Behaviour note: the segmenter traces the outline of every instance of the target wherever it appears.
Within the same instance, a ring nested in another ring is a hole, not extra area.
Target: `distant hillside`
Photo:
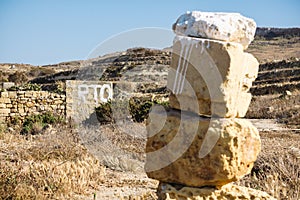
[[[118,52],[83,61],[70,61],[51,65],[37,66],[22,64],[12,64],[8,63],[0,64],[0,81],[6,81],[10,80],[10,75],[17,73],[33,83],[43,84],[52,83],[59,81],[79,79],[86,80],[110,80],[108,81],[124,80],[136,82],[157,82],[161,85],[165,85],[168,70],[171,60],[171,48],[167,48],[162,50],[157,50],[141,48],[134,48],[123,52]],[[255,40],[250,45],[246,51],[253,54],[257,58],[263,69],[264,64],[271,63],[276,63],[280,61],[286,61],[279,64],[290,69],[290,62],[295,62],[297,66],[293,67],[292,71],[287,71],[292,75],[284,76],[284,82],[288,85],[287,81],[297,81],[295,85],[299,85],[298,80],[299,73],[300,45],[300,28],[258,28],[256,34]],[[272,71],[278,68],[278,64],[271,64]],[[263,83],[269,89],[270,81]],[[271,79],[277,79],[275,73]],[[276,74],[280,77],[283,75]]]
[[[269,39],[271,39],[277,37],[291,38],[294,37],[300,37],[300,28],[272,28],[258,27],[256,31],[256,36],[263,37]]]

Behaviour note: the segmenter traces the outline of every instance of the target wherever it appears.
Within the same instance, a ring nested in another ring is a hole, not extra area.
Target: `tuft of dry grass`
[[[88,153],[86,149],[78,143],[77,135],[71,130],[66,127],[60,127],[60,133],[51,128],[45,131],[43,135],[25,136],[17,134],[7,133],[1,133],[0,142],[0,199],[74,199],[74,195],[85,195],[92,190],[97,190],[98,185],[105,179],[105,168],[99,164],[98,160]]]
[[[300,90],[294,90],[292,96],[277,95],[273,95],[255,96],[253,97],[248,111],[245,118],[266,119],[277,119],[278,122],[283,123],[292,128],[300,129],[300,114],[299,110],[300,106]]]
[[[274,197],[278,199],[287,200],[298,200],[300,197],[300,159],[299,157],[300,151],[299,147],[300,143],[300,135],[289,132],[284,133],[272,132],[265,132],[261,133],[262,137],[262,151],[259,156],[258,159],[255,163],[252,173],[248,175],[238,182],[238,184],[267,192]]]
[[[155,199],[156,182],[146,178],[146,174],[139,170],[135,170],[137,166],[143,165],[145,157],[144,149],[146,139],[141,132],[143,125],[136,127],[130,127],[126,126],[124,130],[136,130],[137,134],[129,135],[112,125],[89,127],[75,131],[73,127],[60,126],[46,129],[41,135],[21,135],[13,133],[0,132],[0,199],[86,199],[88,194],[91,200],[94,193],[96,199]],[[300,150],[300,135],[290,131],[284,132],[275,132],[261,132],[262,144],[262,150],[251,173],[242,179],[237,184],[264,191],[278,199],[289,200],[298,200],[300,192],[300,162],[299,158]],[[80,144],[85,142],[85,148]],[[98,159],[93,156],[88,152],[93,153]]]
[[[78,131],[80,132],[81,141],[88,150],[98,159],[100,163],[109,168],[113,170],[127,172],[140,172],[145,170],[143,169],[145,158],[145,152],[144,152],[146,141],[146,136],[140,133],[145,129],[143,125],[138,125],[135,123],[138,126],[131,126],[128,124],[124,124],[122,127],[111,124],[109,125],[100,125],[83,127],[79,127]],[[138,134],[134,134],[135,131]]]

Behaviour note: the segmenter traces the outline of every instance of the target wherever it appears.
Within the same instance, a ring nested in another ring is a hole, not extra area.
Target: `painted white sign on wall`
[[[84,84],[78,85],[78,96],[80,99],[82,103],[87,103],[87,99],[90,94],[92,88],[92,93],[96,106],[99,102],[102,103],[106,103],[111,99],[113,98],[113,84],[111,83],[107,83],[105,84],[100,85],[98,84]]]

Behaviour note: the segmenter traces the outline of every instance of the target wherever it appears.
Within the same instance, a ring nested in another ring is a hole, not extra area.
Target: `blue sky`
[[[180,15],[187,11],[197,10],[204,11],[233,12],[238,12],[243,15],[254,19],[259,27],[300,27],[300,0],[294,0],[178,0],[107,0],[105,1],[99,0],[0,0],[0,63],[8,62],[15,63],[27,63],[36,65],[51,64],[65,61],[86,59],[92,51],[104,41],[106,41],[106,45],[99,46],[102,50],[100,54],[106,52],[102,49],[114,46],[114,50],[125,48],[118,42],[111,42],[117,37],[111,37],[123,33],[132,33],[126,40],[133,40],[135,37],[145,41],[145,46],[149,46],[148,42],[158,40],[161,47],[166,47],[171,45],[173,36],[170,31],[172,25]],[[144,27],[157,27],[165,30],[161,38],[156,34],[151,33],[152,29],[145,29],[150,31],[149,35],[144,32],[128,31],[134,29],[139,30]],[[143,46],[142,41],[135,45]],[[156,43],[153,47],[160,47]]]

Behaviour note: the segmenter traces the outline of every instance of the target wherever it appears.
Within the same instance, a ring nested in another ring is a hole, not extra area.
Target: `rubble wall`
[[[46,91],[4,91],[0,93],[0,123],[3,124],[7,123],[13,119],[17,119],[23,120],[27,116],[34,114],[38,114],[49,111],[59,115],[66,115],[66,96],[63,94],[59,94],[53,93]]]

